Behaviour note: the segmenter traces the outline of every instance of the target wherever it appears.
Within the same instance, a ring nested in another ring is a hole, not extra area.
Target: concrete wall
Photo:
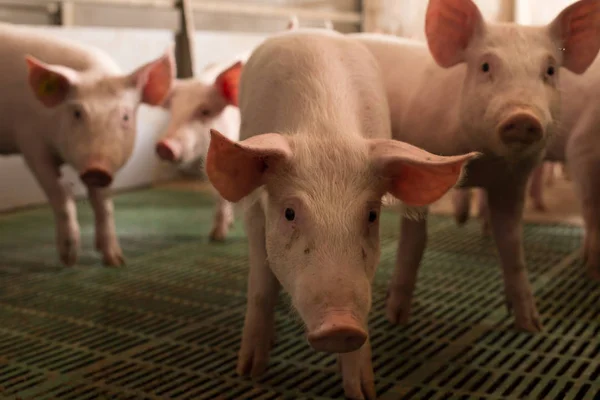
[[[82,43],[95,46],[109,53],[125,71],[130,71],[143,63],[160,55],[173,40],[173,33],[167,30],[80,28],[36,27],[44,34],[74,39]],[[173,169],[160,162],[154,154],[154,143],[168,121],[168,114],[160,109],[141,105],[138,117],[138,136],[133,156],[117,176],[114,183],[115,189],[123,189],[146,185],[158,180],[162,180],[173,176]],[[43,193],[23,162],[20,156],[0,157],[0,210],[46,202]],[[203,69],[206,64],[225,60],[260,43],[265,35],[204,32],[197,32],[196,37],[197,70]],[[65,166],[65,179],[71,182],[77,195],[85,194],[84,189],[73,170]]]

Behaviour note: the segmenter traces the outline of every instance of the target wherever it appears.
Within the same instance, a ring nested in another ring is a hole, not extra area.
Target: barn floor
[[[84,203],[79,211],[83,242],[80,264],[73,268],[59,267],[54,246],[52,215],[46,207],[0,215],[0,399],[343,399],[334,357],[312,351],[303,337],[300,325],[282,300],[277,315],[278,336],[266,374],[256,382],[238,377],[234,370],[245,308],[246,244],[239,219],[226,245],[207,242],[212,213],[212,199],[205,192],[172,185],[164,187],[127,193],[116,197],[117,227],[128,264],[124,269],[103,268],[93,249],[93,229],[90,208]],[[600,399],[600,286],[588,281],[577,257],[582,233],[580,227],[552,222],[526,224],[524,237],[529,271],[545,330],[534,335],[514,332],[504,304],[498,261],[491,238],[481,238],[476,221],[458,229],[451,218],[438,214],[429,218],[430,241],[420,273],[411,323],[405,327],[390,326],[383,315],[386,287],[394,260],[398,222],[392,211],[382,216],[382,257],[374,288],[374,305],[370,323],[378,392],[381,399]]]

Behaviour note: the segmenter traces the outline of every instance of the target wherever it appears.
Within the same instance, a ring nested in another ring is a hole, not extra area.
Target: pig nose
[[[530,145],[542,139],[543,135],[543,129],[539,120],[533,114],[526,112],[519,112],[506,119],[501,125],[499,129],[499,133],[502,141],[506,144],[519,144]]]
[[[365,342],[367,338],[367,334],[357,319],[350,312],[338,312],[328,314],[318,328],[314,331],[308,333],[308,340],[310,344],[315,350],[332,353],[342,353],[351,352],[359,349]]]
[[[106,187],[111,184],[113,179],[111,173],[102,167],[98,166],[99,167],[91,167],[86,170],[80,175],[80,179],[89,187]]]
[[[176,141],[165,139],[158,142],[156,146],[156,152],[159,157],[164,160],[171,162],[175,162],[180,159],[181,155],[181,146]]]

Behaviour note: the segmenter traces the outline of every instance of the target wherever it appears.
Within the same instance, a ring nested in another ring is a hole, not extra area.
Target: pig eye
[[[481,70],[485,73],[489,72],[490,68],[490,67],[489,63],[486,62],[481,65]]]
[[[553,66],[549,66],[546,71],[547,75],[552,76],[555,74],[555,68]]]
[[[291,208],[286,208],[285,211],[285,216],[286,220],[291,221],[293,221],[295,218],[295,211]]]
[[[206,117],[210,116],[211,112],[209,109],[201,109],[200,111],[200,115]]]
[[[73,113],[73,115],[76,120],[80,120],[82,116],[81,111],[79,110],[75,110]]]
[[[129,113],[128,115],[127,113],[123,115],[123,121],[129,121]]]
[[[368,219],[369,223],[374,223],[377,219],[377,212],[375,211],[370,211],[368,215]]]

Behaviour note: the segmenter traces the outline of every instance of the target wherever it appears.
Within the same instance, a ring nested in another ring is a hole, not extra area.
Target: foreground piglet
[[[367,319],[371,304],[371,284],[379,258],[379,216],[382,197],[388,192],[410,205],[421,206],[435,201],[457,183],[463,166],[474,154],[451,157],[440,157],[390,138],[389,113],[379,69],[373,58],[364,47],[340,34],[309,29],[272,37],[257,48],[244,68],[240,82],[241,140],[238,144],[213,130],[206,163],[206,172],[211,182],[225,199],[235,202],[245,199],[245,223],[249,244],[250,263],[247,310],[237,370],[241,374],[259,375],[265,369],[274,333],[274,309],[280,285],[290,294],[293,304],[306,326],[309,344],[318,351],[339,353],[346,396],[359,399],[375,397],[367,329]]]
[[[158,59],[146,64],[125,76],[109,57],[97,50],[56,38],[29,28],[0,24],[0,91],[5,94],[0,98],[0,154],[21,154],[44,191],[55,214],[57,245],[61,261],[67,265],[75,264],[78,257],[80,236],[75,203],[71,194],[60,182],[60,166],[66,163],[75,169],[86,186],[95,215],[96,247],[102,254],[104,263],[113,266],[124,264],[123,255],[116,236],[112,202],[108,190],[116,172],[126,163],[133,150],[136,133],[136,113],[140,102],[159,106],[169,90],[175,67],[170,50]]]
[[[583,73],[594,60],[600,46],[600,0],[582,0],[567,7],[550,25],[539,27],[525,27],[514,24],[486,23],[472,0],[429,0],[425,25],[427,46],[418,42],[377,35],[352,35],[368,46],[379,62],[383,71],[391,113],[394,137],[438,154],[450,155],[476,151],[484,152],[484,156],[470,164],[463,187],[484,187],[488,197],[491,228],[500,255],[507,303],[514,311],[517,328],[537,332],[542,327],[525,267],[521,224],[526,186],[530,173],[543,157],[546,146],[558,127],[561,94],[557,86],[561,72]],[[403,218],[396,269],[391,281],[387,306],[388,319],[395,323],[408,321],[419,266],[427,241],[426,222]]]

